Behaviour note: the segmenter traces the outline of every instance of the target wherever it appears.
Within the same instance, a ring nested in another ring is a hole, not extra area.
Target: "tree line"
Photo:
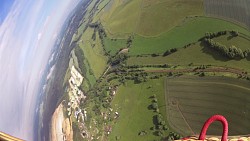
[[[242,51],[242,49],[235,46],[233,46],[233,45],[228,48],[224,45],[211,39],[207,38],[206,37],[203,41],[204,44],[208,47],[213,49],[217,51],[224,56],[230,59],[234,59],[241,58],[239,59],[248,58],[246,57],[250,56],[250,49],[245,49],[247,50]]]
[[[206,32],[204,37],[200,38],[199,41],[203,41],[206,37],[206,39],[211,39],[222,36],[223,35],[225,35],[229,33],[232,37],[236,37],[239,36],[239,32],[234,30],[230,31],[224,30],[226,31],[212,32]]]

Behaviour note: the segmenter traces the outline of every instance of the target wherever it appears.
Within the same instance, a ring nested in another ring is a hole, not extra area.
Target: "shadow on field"
[[[202,52],[210,55],[216,60],[222,61],[225,62],[232,60],[240,61],[242,59],[240,58],[230,59],[222,55],[217,51],[211,48],[204,44],[205,43],[200,42],[200,46],[202,47]]]
[[[153,123],[156,127],[157,123],[157,115],[154,115],[152,121],[153,119]]]
[[[151,96],[147,99],[153,99],[154,97],[155,96]]]
[[[155,127],[151,127],[151,130],[153,130],[157,128],[157,116],[155,114],[152,119],[154,126]],[[156,131],[152,133],[154,134],[152,135],[158,136],[157,131]]]
[[[202,52],[210,55],[216,60],[223,61],[224,62],[229,61],[229,59],[223,56],[222,56],[216,51],[212,49],[206,45],[202,42],[200,42],[200,46],[202,47]]]
[[[250,61],[250,57],[249,55],[246,59],[249,61]]]
[[[151,104],[147,107],[148,109],[149,110],[153,110],[153,108]]]
[[[234,36],[229,36],[228,35],[227,40],[231,40]]]

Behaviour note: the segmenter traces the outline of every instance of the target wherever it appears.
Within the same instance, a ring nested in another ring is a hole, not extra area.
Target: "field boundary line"
[[[177,108],[179,112],[181,115],[181,116],[188,127],[192,133],[194,136],[195,134],[191,127],[187,121],[180,108],[179,107],[179,103],[177,101]]]
[[[195,134],[191,127],[188,123],[184,116],[179,107],[179,103],[177,101],[177,108],[179,112],[181,115],[181,116],[188,127],[192,133],[194,136]],[[168,79],[166,76],[165,83],[165,102],[168,103],[167,100],[167,94],[169,94],[168,84],[167,79]],[[166,104],[165,108],[166,106],[166,113],[168,116],[167,112],[167,108],[168,104]]]
[[[244,89],[250,91],[250,88],[244,87],[245,86],[241,86],[234,84],[227,83],[221,82],[194,82],[180,81],[176,81],[174,82],[179,82],[192,83],[205,83],[212,84],[210,83],[214,84],[225,85],[232,86]]]

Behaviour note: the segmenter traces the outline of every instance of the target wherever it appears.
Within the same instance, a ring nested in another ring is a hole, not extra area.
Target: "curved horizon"
[[[69,0],[63,1],[57,0],[53,1],[47,0],[32,1],[32,0],[18,0],[11,1],[5,0],[0,2],[1,8],[0,13],[0,90],[1,101],[0,104],[0,131],[26,140],[33,140],[33,132],[35,132],[34,126],[37,98],[39,95],[39,89],[41,86],[41,81],[45,72],[46,67],[49,62],[49,58],[52,50],[59,35],[63,25],[71,11],[73,10],[80,0]]]

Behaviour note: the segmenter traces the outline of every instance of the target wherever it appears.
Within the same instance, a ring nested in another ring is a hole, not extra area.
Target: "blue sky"
[[[0,96],[1,100],[0,105],[0,131],[8,133],[26,140],[33,140],[33,131],[37,130],[33,128],[35,111],[36,109],[35,105],[39,92],[40,83],[50,56],[53,46],[69,13],[70,13],[80,0],[4,0],[0,0],[0,67]]]
[[[12,5],[14,1],[15,0],[0,0],[0,25],[5,18]]]

